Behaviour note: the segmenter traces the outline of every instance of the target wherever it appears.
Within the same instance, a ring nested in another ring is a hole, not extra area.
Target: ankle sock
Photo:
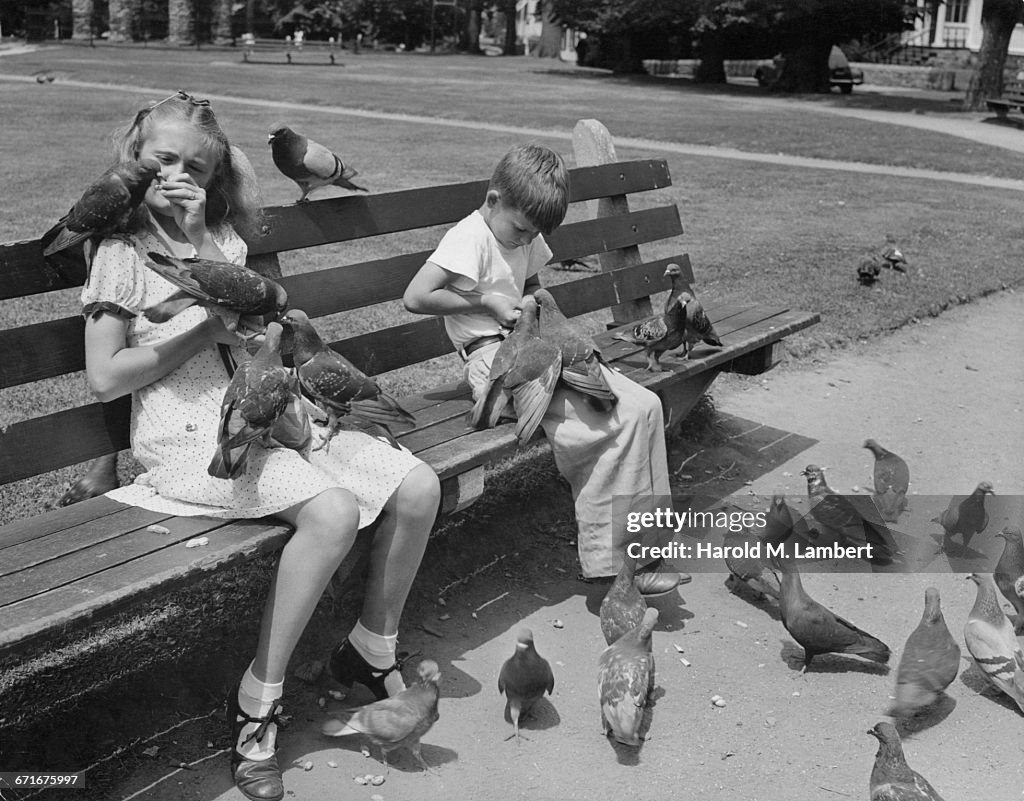
[[[397,634],[391,635],[380,635],[369,630],[358,620],[348,638],[349,642],[370,666],[378,670],[385,670],[393,666],[396,660]],[[405,689],[405,685],[400,672],[396,670],[388,674],[383,681],[390,697]]]
[[[241,711],[253,717],[261,717],[268,714],[283,693],[283,681],[272,683],[262,682],[254,676],[251,663],[241,681],[238,693],[238,701]],[[257,761],[268,759],[274,755],[277,727],[274,723],[268,727],[262,741],[251,740],[245,742],[246,738],[258,729],[259,724],[247,723],[243,726],[236,748],[241,755],[247,759]]]

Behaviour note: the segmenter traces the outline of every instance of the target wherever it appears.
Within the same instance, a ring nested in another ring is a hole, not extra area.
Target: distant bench
[[[1013,109],[1024,112],[1024,83],[1012,82],[1005,85],[1002,95],[998,98],[992,98],[985,100],[990,111],[995,111],[1000,118],[1006,118],[1009,111]]]
[[[217,520],[200,517],[169,517],[100,497],[0,526],[0,661],[7,661],[29,645],[55,648],[75,632],[205,576],[281,548],[292,531],[277,519]],[[663,274],[669,262],[679,263],[690,288],[695,283],[689,257],[679,254],[644,262],[637,246],[677,237],[683,232],[677,207],[672,203],[631,211],[626,195],[669,187],[671,180],[665,160],[616,161],[608,132],[595,120],[579,122],[573,137],[577,165],[571,172],[571,202],[597,201],[597,217],[564,224],[548,238],[556,262],[597,256],[599,271],[549,288],[568,316],[603,310],[610,316],[609,330],[597,337],[605,358],[626,375],[660,394],[670,423],[681,421],[722,370],[758,375],[778,363],[783,337],[817,323],[819,314],[780,307],[709,302],[707,310],[725,347],[697,347],[691,360],[662,359],[667,372],[647,373],[643,349],[611,338],[613,331],[652,315],[650,295],[669,288]],[[379,194],[338,197],[265,209],[271,232],[250,247],[250,266],[280,278],[279,253],[454,223],[481,205],[488,184],[484,180]],[[416,417],[416,427],[398,439],[437,471],[442,481],[442,514],[471,505],[483,492],[485,469],[515,452],[517,445],[512,424],[482,431],[467,431],[466,414],[473,404],[467,385],[458,383],[428,388],[400,400]],[[0,486],[129,448],[130,397],[105,404],[94,402],[51,413],[38,413],[0,430]],[[317,318],[398,300],[431,251],[426,250],[281,277],[292,305]],[[84,370],[83,318],[76,314],[0,331],[0,389],[44,381]],[[441,319],[409,315],[406,321],[330,343],[369,374],[385,372],[453,353]],[[38,240],[0,245],[0,300],[29,297],[81,285],[86,277],[81,259],[62,259],[60,274],[44,262]],[[206,535],[210,543],[202,548],[186,548],[186,540]],[[367,538],[359,538],[347,565],[368,548]]]
[[[273,58],[279,60],[282,55],[287,63],[322,62],[326,59],[330,65],[335,65],[339,47],[338,43],[332,36],[328,41],[316,40],[303,40],[300,44],[291,39],[269,39],[244,37],[240,40],[243,50],[243,61],[247,63],[261,63]]]

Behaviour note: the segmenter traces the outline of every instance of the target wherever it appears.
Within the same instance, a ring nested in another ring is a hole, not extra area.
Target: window
[[[949,0],[945,3],[946,9],[945,21],[948,23],[963,23],[967,22],[968,9],[970,4],[970,0]]]

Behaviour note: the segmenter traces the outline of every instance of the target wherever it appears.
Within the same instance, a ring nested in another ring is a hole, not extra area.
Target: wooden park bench
[[[1024,112],[1024,83],[1012,82],[1005,85],[1002,95],[998,98],[992,98],[985,100],[990,111],[995,111],[999,118],[1006,118],[1010,110],[1016,109],[1017,111]]]
[[[168,517],[99,497],[0,526],[0,664],[30,645],[43,647],[169,591],[283,546],[291,531],[274,519],[232,521]],[[663,274],[669,262],[681,264],[688,285],[694,281],[689,258],[683,254],[644,261],[637,246],[680,236],[683,229],[674,203],[631,211],[626,196],[671,185],[665,160],[616,161],[608,132],[594,120],[577,124],[574,147],[578,166],[571,173],[571,202],[597,201],[597,217],[564,224],[548,238],[556,261],[598,256],[601,270],[550,288],[563,310],[570,316],[605,311],[614,329],[652,315],[650,295],[669,288]],[[480,206],[488,183],[482,180],[378,194],[337,197],[265,209],[271,231],[250,249],[251,265],[280,276],[277,253],[451,224]],[[818,314],[775,307],[709,304],[707,310],[725,346],[720,349],[700,346],[691,360],[663,359],[667,372],[647,373],[643,349],[610,338],[611,330],[598,336],[605,357],[626,374],[660,394],[669,421],[680,422],[722,370],[757,375],[778,362],[782,338],[818,322]],[[442,513],[464,509],[481,495],[486,468],[514,453],[517,447],[512,424],[482,431],[466,430],[471,397],[464,383],[426,388],[400,402],[416,416],[416,428],[399,436],[400,441],[434,468],[443,482]],[[95,402],[29,418],[0,429],[0,486],[129,448],[130,397],[107,404]],[[342,264],[282,277],[292,305],[317,318],[399,299],[430,249],[358,263]],[[83,318],[74,315],[0,331],[0,389],[83,371]],[[369,373],[377,374],[453,353],[441,320],[403,313],[401,322],[333,342],[332,346]],[[38,240],[0,245],[0,299],[24,298],[82,284],[84,267],[68,262],[59,273],[43,261]],[[206,535],[209,545],[186,549],[185,541]],[[156,523],[168,533],[148,530]]]
[[[243,63],[279,63],[282,55],[287,64],[300,63],[321,63],[325,61],[336,66],[339,44],[332,36],[328,41],[318,40],[304,40],[298,43],[290,37],[283,39],[272,39],[243,37],[239,40],[243,49]]]

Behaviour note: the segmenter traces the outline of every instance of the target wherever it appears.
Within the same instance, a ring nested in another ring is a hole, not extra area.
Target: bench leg
[[[679,423],[686,417],[710,386],[721,371],[721,368],[714,368],[690,377],[684,382],[673,384],[657,391],[662,402],[666,431]]]
[[[441,514],[449,514],[463,510],[472,504],[483,494],[485,470],[483,466],[479,466],[459,475],[446,479],[442,483]]]
[[[781,340],[762,347],[741,356],[726,365],[725,371],[748,375],[758,375],[768,371],[781,361]]]

